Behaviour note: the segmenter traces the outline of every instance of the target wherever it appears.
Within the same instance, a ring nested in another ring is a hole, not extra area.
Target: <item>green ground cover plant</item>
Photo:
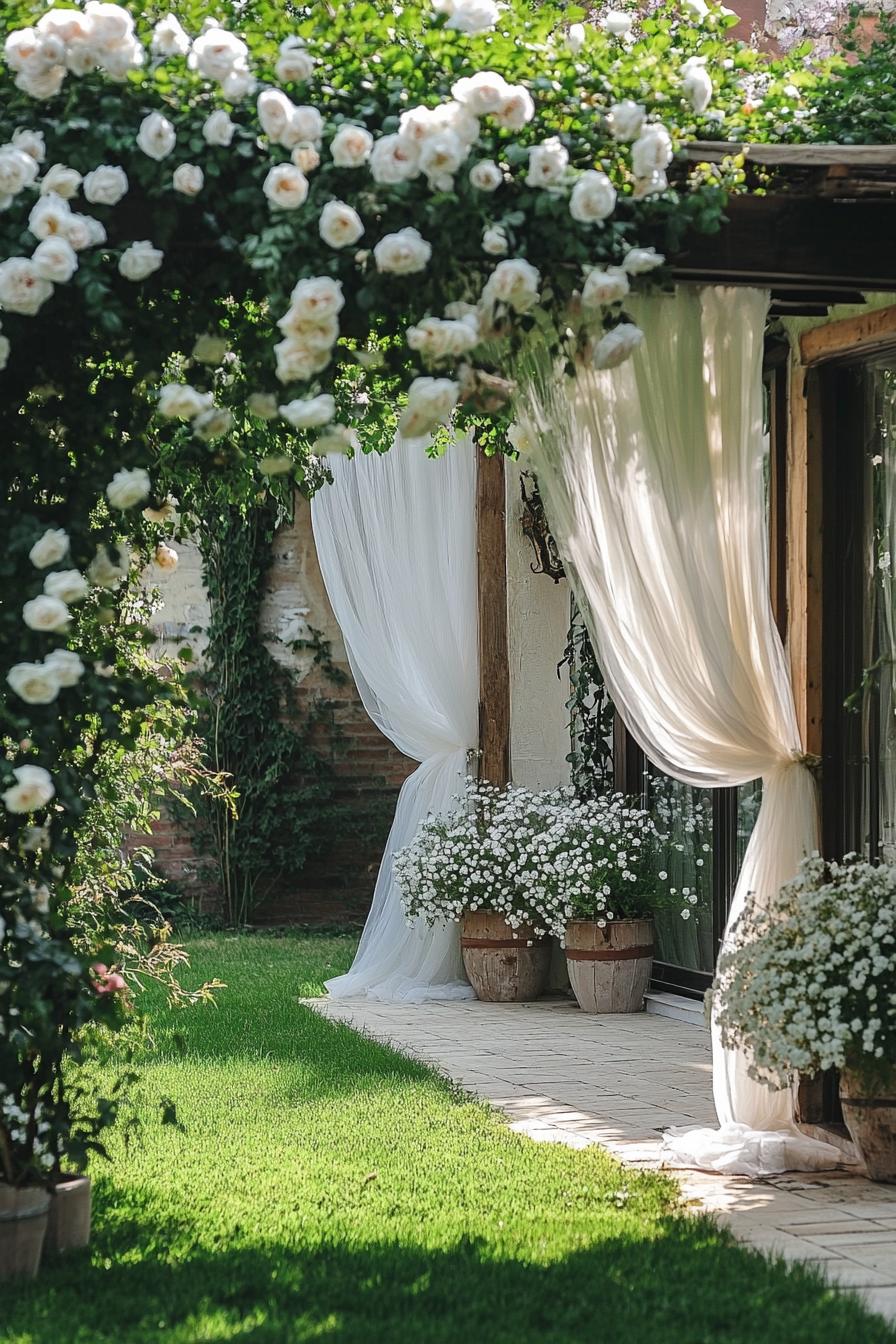
[[[228,984],[216,1001],[181,1014],[167,1007],[161,991],[148,991],[154,1045],[143,1069],[142,1138],[127,1148],[113,1136],[114,1164],[94,1163],[98,1212],[93,1248],[44,1271],[37,1283],[0,1289],[1,1344],[194,1344],[211,1341],[443,1344],[528,1344],[665,1340],[665,1344],[893,1344],[896,1335],[852,1298],[840,1296],[803,1268],[772,1263],[735,1246],[726,1232],[677,1211],[675,1187],[662,1176],[625,1171],[601,1150],[572,1151],[534,1143],[510,1132],[489,1110],[422,1066],[317,1015],[299,1001],[349,965],[355,941],[349,936],[228,934],[198,937],[189,944],[195,980],[218,976]],[[158,1096],[176,1111],[178,1124],[161,1124]]]

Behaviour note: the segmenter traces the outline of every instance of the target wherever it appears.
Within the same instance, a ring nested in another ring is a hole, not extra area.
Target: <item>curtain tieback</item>
[[[814,775],[819,771],[822,765],[822,758],[816,754],[793,750],[790,755],[790,763],[801,765]]]

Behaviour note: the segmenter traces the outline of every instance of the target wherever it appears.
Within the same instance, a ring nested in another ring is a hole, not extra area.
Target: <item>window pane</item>
[[[871,670],[864,680],[868,693],[863,699],[863,737],[867,747],[868,767],[865,792],[865,849],[873,856],[879,855],[890,862],[896,860],[896,590],[894,586],[894,562],[896,558],[896,369],[890,364],[869,369],[872,431],[868,460],[871,482],[872,533],[867,553],[869,607],[864,665]]]
[[[713,923],[713,816],[712,791],[695,789],[651,769],[645,780],[648,807],[665,841],[657,867],[657,881],[697,897],[687,921],[673,911],[659,912],[657,918],[657,959],[693,970],[713,971],[715,958]]]

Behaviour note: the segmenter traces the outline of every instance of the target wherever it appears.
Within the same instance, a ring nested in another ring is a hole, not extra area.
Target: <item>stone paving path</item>
[[[500,1005],[470,1001],[422,1004],[384,1004],[364,999],[331,1001],[307,1000],[313,1009],[431,1064],[507,1115],[511,1128],[534,1139],[581,1147],[596,1142],[630,1165],[654,1168],[662,1167],[661,1134],[669,1126],[713,1123],[709,1034],[705,1029],[651,1014],[588,1017],[567,999]],[[896,1188],[868,1181],[853,1170],[812,1175],[796,1174],[761,1180],[676,1170],[685,1198],[727,1224],[738,1239],[759,1250],[814,1264],[841,1288],[861,1293],[870,1308],[896,1321]]]

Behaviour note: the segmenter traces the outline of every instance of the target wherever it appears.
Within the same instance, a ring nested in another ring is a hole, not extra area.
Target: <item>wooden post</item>
[[[480,680],[479,707],[479,777],[499,786],[505,786],[510,781],[510,684],[507,615],[505,462],[501,453],[488,457],[477,447],[478,460],[477,483],[477,534]]]

